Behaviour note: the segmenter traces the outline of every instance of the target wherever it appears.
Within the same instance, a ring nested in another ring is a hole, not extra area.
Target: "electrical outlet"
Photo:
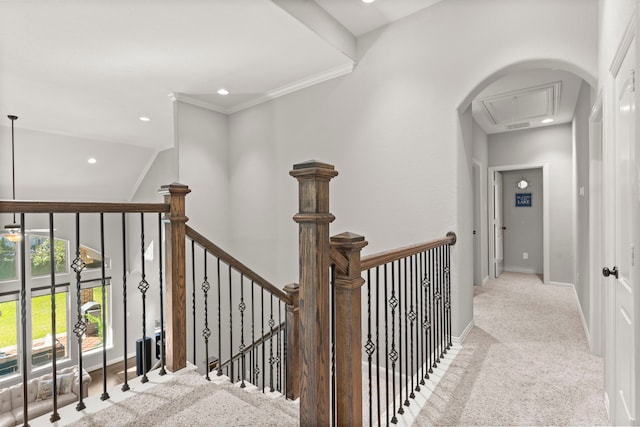
[[[529,256],[528,252],[523,252],[523,259],[527,260]]]

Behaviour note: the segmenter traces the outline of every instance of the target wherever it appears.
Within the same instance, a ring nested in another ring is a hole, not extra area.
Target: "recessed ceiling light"
[[[368,3],[366,4],[372,3],[376,0],[362,0],[363,3]]]
[[[542,119],[541,123],[546,124],[554,122],[554,119],[550,118],[548,118],[543,120]]]
[[[222,88],[217,91],[217,93],[220,95],[228,95],[230,93],[227,89],[223,88]]]
[[[94,158],[89,158],[88,161],[89,164],[94,164],[98,161]]]
[[[146,122],[150,121],[150,118],[145,116],[141,116],[140,118],[139,116],[139,120],[142,120],[140,121]]]

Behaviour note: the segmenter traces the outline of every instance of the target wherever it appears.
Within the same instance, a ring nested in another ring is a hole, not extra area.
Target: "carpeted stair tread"
[[[235,390],[233,385],[219,385],[208,381],[196,373],[180,375],[141,394],[133,396],[108,408],[87,416],[72,425],[76,427],[85,426],[126,426],[134,424],[138,427],[152,426],[201,425],[224,425],[247,426],[259,425],[272,426],[298,426],[298,416],[280,409],[280,403],[272,402],[271,398],[255,393],[247,393],[240,389]],[[237,390],[253,398],[248,399],[239,398]]]
[[[270,408],[275,408],[293,418],[299,419],[299,405],[296,403],[286,399],[282,394],[277,397],[273,397],[252,386],[248,391],[247,388],[240,388],[238,384],[222,383],[220,385],[223,389],[232,394],[236,397],[256,407],[262,408],[266,410],[270,410]]]

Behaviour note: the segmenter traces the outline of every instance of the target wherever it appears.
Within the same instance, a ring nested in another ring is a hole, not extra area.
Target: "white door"
[[[615,163],[610,175],[614,180],[615,212],[610,212],[615,220],[615,232],[613,237],[614,259],[615,267],[607,266],[602,272],[611,279],[606,284],[615,287],[612,300],[614,339],[614,396],[611,397],[614,421],[616,425],[632,425],[635,418],[635,374],[634,319],[635,315],[634,302],[634,284],[637,280],[637,268],[634,261],[634,250],[638,243],[636,234],[639,210],[638,177],[634,175],[637,170],[634,114],[636,109],[634,80],[635,42],[632,42],[615,79],[616,96],[615,125],[615,154],[611,153]]]
[[[502,189],[503,181],[503,177],[501,172],[495,171],[494,174],[494,236],[494,275],[497,279],[503,272],[504,259],[503,250],[503,230],[504,230],[502,221],[503,213],[503,193]]]

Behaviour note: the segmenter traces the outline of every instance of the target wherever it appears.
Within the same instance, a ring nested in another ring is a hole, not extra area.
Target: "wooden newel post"
[[[287,327],[286,332],[287,336],[286,373],[286,399],[296,400],[300,395],[300,378],[299,323],[299,285],[296,283],[285,286],[284,290],[291,297],[291,304],[286,304],[286,323]]]
[[[299,181],[299,211],[293,218],[299,225],[299,298],[300,314],[299,329],[301,366],[300,373],[300,425],[305,426],[329,426],[331,417],[330,400],[330,294],[329,225],[335,218],[329,211],[329,181],[338,174],[331,165],[311,160],[294,166],[290,174]]]
[[[331,243],[332,257],[336,265],[335,282],[335,319],[336,325],[335,329],[336,399],[337,404],[336,413],[338,426],[362,426],[362,362],[361,287],[365,281],[361,276],[360,259],[361,250],[369,243],[362,236],[347,232],[331,237]]]
[[[162,186],[159,192],[165,197],[165,203],[170,204],[170,213],[164,217],[165,223],[165,245],[166,251],[165,266],[166,288],[166,301],[165,305],[166,319],[166,366],[168,370],[174,372],[186,367],[186,350],[187,346],[186,339],[187,334],[186,323],[185,235],[188,218],[185,214],[185,197],[191,190],[185,185],[174,183],[169,185]]]

